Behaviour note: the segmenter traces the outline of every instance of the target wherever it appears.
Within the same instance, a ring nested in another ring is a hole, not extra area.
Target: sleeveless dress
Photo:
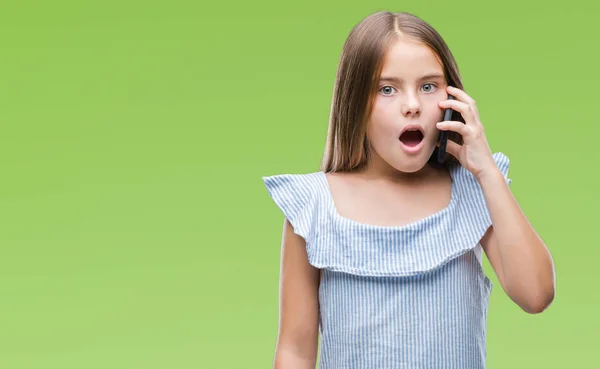
[[[379,226],[360,223],[344,217],[337,212],[324,171],[301,174],[282,174],[262,177],[270,196],[294,228],[294,232],[305,239],[309,263],[322,271],[319,294],[320,369],[418,369],[423,368],[482,369],[486,367],[486,326],[489,298],[493,285],[484,273],[481,262],[482,250],[479,242],[492,223],[481,188],[473,175],[458,163],[449,168],[452,181],[452,196],[447,208],[404,226]],[[508,182],[509,159],[502,153],[493,153],[494,161]]]

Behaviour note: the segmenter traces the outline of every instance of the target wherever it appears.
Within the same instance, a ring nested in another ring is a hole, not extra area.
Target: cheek
[[[389,146],[395,134],[390,124],[387,124],[380,120],[376,120],[374,116],[367,129],[367,136],[372,146],[379,150],[380,149]]]
[[[447,95],[438,92],[434,95],[430,95],[425,105],[427,114],[431,117],[439,121],[443,116],[443,109],[439,107],[439,102],[447,99]]]
[[[377,98],[374,104],[373,109],[371,116],[371,120],[378,122],[384,121],[386,116],[389,114],[390,107],[389,106],[390,104],[385,102],[383,99]]]
[[[371,117],[371,121],[373,126],[373,129],[379,132],[384,131],[392,131],[398,127],[396,127],[398,115],[393,113],[400,110],[396,107],[393,103],[392,99],[377,99],[375,103]]]
[[[436,123],[442,120],[444,111],[439,107],[438,103],[444,99],[433,99],[424,105],[422,113],[423,118],[425,118],[426,124],[431,124],[435,127]]]
[[[369,125],[368,130],[369,137],[373,140],[381,142],[382,141],[387,140],[391,137],[396,134],[396,130],[393,124],[383,119],[378,119],[374,116]]]

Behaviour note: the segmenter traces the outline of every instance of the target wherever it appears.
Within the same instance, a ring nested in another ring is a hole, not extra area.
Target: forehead
[[[413,76],[417,77],[425,73],[438,72],[443,74],[443,67],[441,62],[434,52],[428,46],[416,40],[403,38],[394,42],[388,49],[384,58],[382,75],[405,76],[409,77]]]

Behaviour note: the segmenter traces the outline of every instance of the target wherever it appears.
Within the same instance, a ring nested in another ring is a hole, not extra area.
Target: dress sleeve
[[[312,226],[316,215],[315,212],[316,201],[315,180],[312,176],[305,174],[278,174],[280,175],[266,176],[262,177],[264,183],[270,196],[275,203],[294,228],[294,232],[302,237],[308,242],[314,234],[314,230]]]
[[[474,175],[467,169],[459,165],[455,170],[454,178],[455,186],[458,191],[460,200],[457,215],[457,223],[454,227],[453,233],[455,238],[455,243],[466,243],[466,246],[475,246],[482,238],[492,223],[486,199],[480,185]],[[501,152],[492,154],[496,165],[504,177],[507,184],[511,185],[511,180],[508,175],[510,164],[509,158]]]
[[[512,180],[508,175],[508,173],[510,165],[510,161],[508,157],[504,154],[500,152],[498,152],[493,154],[493,157],[496,164],[499,169],[505,178],[506,182],[510,185],[512,181]]]

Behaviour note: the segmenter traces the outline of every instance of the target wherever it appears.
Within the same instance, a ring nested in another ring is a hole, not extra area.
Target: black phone
[[[442,164],[446,159],[446,150],[448,138],[448,131],[440,130],[439,139],[439,145],[437,157],[437,161]],[[451,120],[452,115],[453,111],[451,108],[446,108],[444,114],[443,121],[447,121]],[[454,100],[454,97],[452,95],[448,95],[448,100]]]

